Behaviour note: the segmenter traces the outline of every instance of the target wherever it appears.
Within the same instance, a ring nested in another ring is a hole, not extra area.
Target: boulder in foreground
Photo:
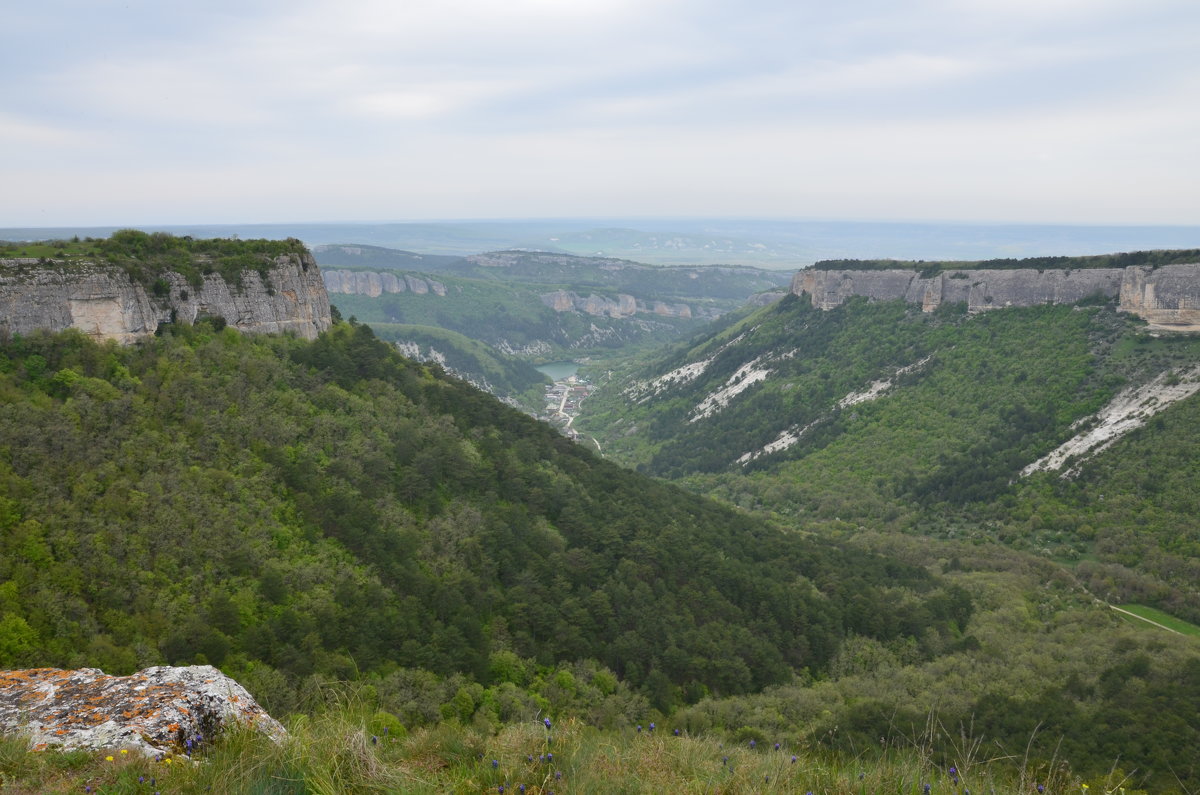
[[[53,748],[64,750],[130,749],[147,755],[186,750],[235,725],[247,725],[278,740],[287,734],[281,725],[267,714],[241,685],[212,666],[171,667],[158,665],[124,677],[107,675],[98,669],[63,670],[50,668],[0,671],[0,734],[28,733],[32,751]]]

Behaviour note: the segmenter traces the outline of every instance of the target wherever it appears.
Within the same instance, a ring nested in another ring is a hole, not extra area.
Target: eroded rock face
[[[121,270],[91,263],[65,268],[60,263],[23,260],[0,260],[0,334],[27,334],[35,330],[58,331],[73,327],[99,339],[113,339],[126,344],[154,334],[161,322],[191,322],[206,316],[221,317],[227,324],[245,332],[291,332],[310,340],[332,325],[328,296],[315,261],[308,254],[277,257],[264,280],[257,271],[245,271],[241,285],[231,285],[215,273],[206,275],[198,287],[188,284],[184,277],[176,273],[164,274],[165,292],[152,294]]]
[[[828,311],[855,295],[875,300],[901,299],[922,306],[924,311],[933,311],[942,303],[965,302],[970,313],[1005,307],[1071,303],[1096,296],[1118,300],[1119,309],[1146,319],[1152,326],[1191,331],[1200,330],[1200,264],[1182,264],[1157,267],[1135,266],[1124,268],[1060,270],[1013,269],[1009,270],[947,270],[927,278],[912,270],[845,271],[803,270],[794,276],[791,291],[797,295],[809,295],[815,307]]]
[[[618,294],[615,299],[594,294],[585,297],[569,291],[561,290],[540,295],[543,304],[559,312],[573,311],[595,316],[606,316],[616,319],[627,318],[639,313],[650,314],[667,317],[691,318],[693,314],[690,306],[682,303],[671,304],[660,301],[640,301],[627,294]]]
[[[446,288],[444,284],[435,280],[408,273],[354,271],[325,269],[321,274],[328,293],[377,297],[386,294],[402,293],[410,291],[416,294],[425,294],[432,293],[438,296],[446,296]]]
[[[287,735],[283,727],[263,710],[243,687],[211,666],[169,667],[151,667],[129,676],[108,676],[98,669],[63,670],[47,668],[0,672],[0,734],[27,733],[32,751],[53,748],[72,750],[125,749],[147,755],[186,751],[192,745],[209,740],[225,728],[241,723],[278,740]]]
[[[1133,266],[1126,269],[1120,293],[1121,308],[1145,319],[1154,327],[1186,331],[1200,331],[1200,265],[1168,265],[1153,269],[1143,266]]]

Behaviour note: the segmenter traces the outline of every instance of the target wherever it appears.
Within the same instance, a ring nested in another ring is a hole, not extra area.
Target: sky
[[[0,69],[0,227],[498,218],[638,217],[799,218],[1113,224],[1200,224],[1200,3],[1192,0],[363,0],[207,0],[203,2],[44,0],[7,4]]]

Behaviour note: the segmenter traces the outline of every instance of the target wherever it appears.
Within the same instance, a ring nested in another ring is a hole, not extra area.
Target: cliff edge
[[[808,269],[797,273],[792,282],[791,293],[810,296],[814,306],[827,311],[857,295],[873,300],[902,300],[919,305],[928,313],[944,303],[965,302],[970,313],[1008,307],[1074,303],[1086,299],[1116,300],[1119,310],[1142,317],[1154,328],[1184,331],[1200,331],[1200,263],[1159,265],[1158,267],[1138,265],[1122,268],[1058,269],[979,269],[945,270],[927,277],[917,270],[897,269],[863,270],[828,270]]]
[[[238,273],[238,283],[232,283],[219,272],[188,276],[170,269],[161,271],[149,286],[131,277],[128,270],[100,259],[75,261],[41,258],[0,259],[0,335],[25,334],[37,330],[55,332],[74,327],[93,337],[128,343],[155,333],[161,323],[190,323],[205,318],[222,318],[226,324],[244,332],[289,332],[310,340],[332,325],[329,299],[316,262],[308,252],[277,254],[259,267],[247,268]]]

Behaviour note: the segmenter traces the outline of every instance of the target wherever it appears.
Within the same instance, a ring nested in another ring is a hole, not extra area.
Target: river
[[[538,365],[534,368],[550,377],[554,381],[560,381],[576,374],[579,368],[579,363],[572,361],[559,361]]]

